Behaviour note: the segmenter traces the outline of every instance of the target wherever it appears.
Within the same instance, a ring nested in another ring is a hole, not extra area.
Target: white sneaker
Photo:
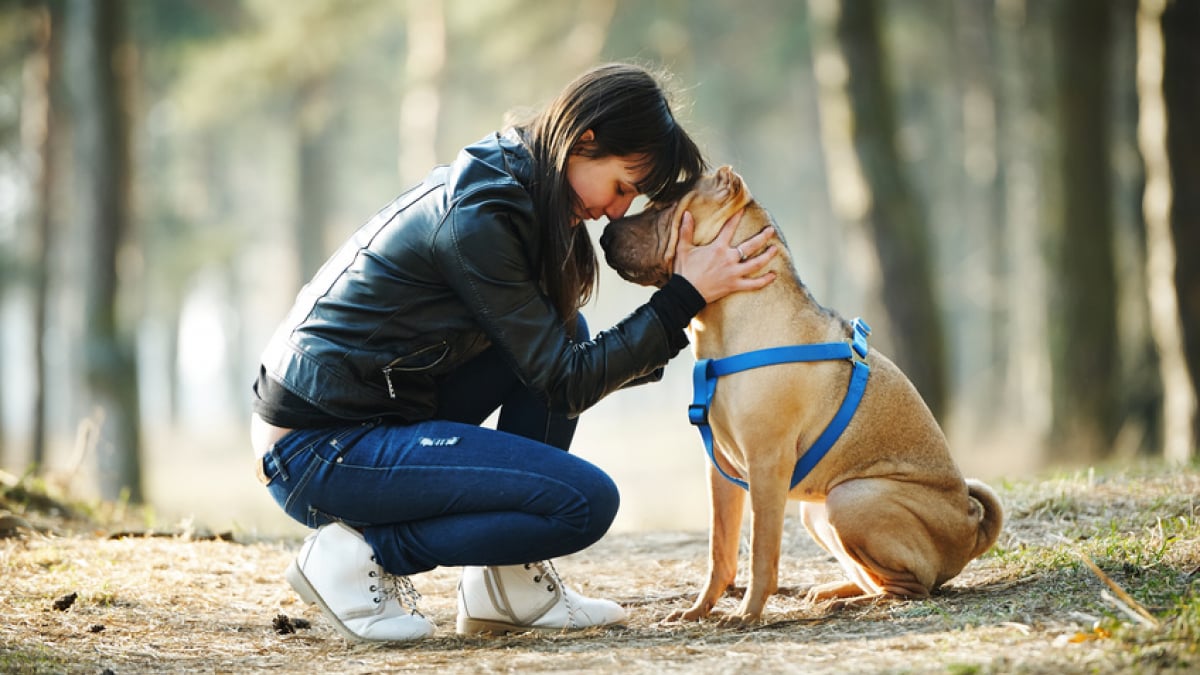
[[[335,522],[321,527],[306,539],[297,558],[290,564],[285,574],[286,579],[305,602],[317,605],[338,631],[350,640],[383,642],[416,640],[434,634],[435,626],[417,610],[416,602],[420,597],[408,578],[385,573],[375,560],[374,553],[360,533],[341,523]]]
[[[531,631],[561,631],[616,624],[626,619],[625,610],[613,601],[583,597],[563,584],[557,572],[549,561],[521,565],[494,567],[465,567],[458,588],[457,634],[526,632]]]

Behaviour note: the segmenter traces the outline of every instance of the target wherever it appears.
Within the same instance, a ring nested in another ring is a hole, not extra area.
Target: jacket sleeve
[[[529,387],[544,392],[551,407],[576,416],[608,394],[632,382],[652,375],[688,343],[683,330],[694,311],[680,325],[668,327],[651,302],[639,307],[612,328],[597,333],[590,340],[577,342],[569,338],[554,307],[539,286],[535,269],[538,242],[524,190],[516,186],[506,193],[469,196],[453,207],[434,236],[434,254],[447,281],[475,315],[492,342],[506,354],[520,379]]]

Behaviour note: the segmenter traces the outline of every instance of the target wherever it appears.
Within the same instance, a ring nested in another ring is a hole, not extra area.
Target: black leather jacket
[[[580,343],[570,340],[554,307],[538,286],[539,236],[528,186],[531,176],[531,155],[515,136],[494,134],[462,150],[453,164],[435,168],[423,182],[404,193],[368,221],[334,254],[302,290],[289,314],[271,339],[262,358],[263,373],[322,412],[345,421],[385,417],[413,422],[430,418],[437,408],[435,379],[456,369],[494,343],[503,350],[521,381],[544,393],[551,407],[575,416],[609,393],[635,380],[661,377],[661,367],[688,342],[682,330],[704,301],[687,282],[659,292],[616,326]]]

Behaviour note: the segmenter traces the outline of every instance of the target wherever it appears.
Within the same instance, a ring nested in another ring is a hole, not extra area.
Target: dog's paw
[[[754,625],[761,622],[761,615],[734,613],[720,618],[716,624],[721,628],[739,628]]]
[[[663,623],[697,622],[709,617],[711,612],[698,607],[693,607],[687,610],[677,610],[668,615],[663,621]]]
[[[847,598],[858,598],[866,593],[856,584],[849,582],[831,582],[811,587],[805,595],[805,602],[815,604],[830,600],[839,600]]]

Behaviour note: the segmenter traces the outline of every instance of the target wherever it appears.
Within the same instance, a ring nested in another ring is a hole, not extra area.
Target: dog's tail
[[[976,544],[969,558],[974,559],[986,552],[994,543],[998,537],[1003,523],[1003,509],[998,496],[989,486],[982,482],[974,479],[966,479],[970,498],[976,503],[982,512],[980,518]]]

